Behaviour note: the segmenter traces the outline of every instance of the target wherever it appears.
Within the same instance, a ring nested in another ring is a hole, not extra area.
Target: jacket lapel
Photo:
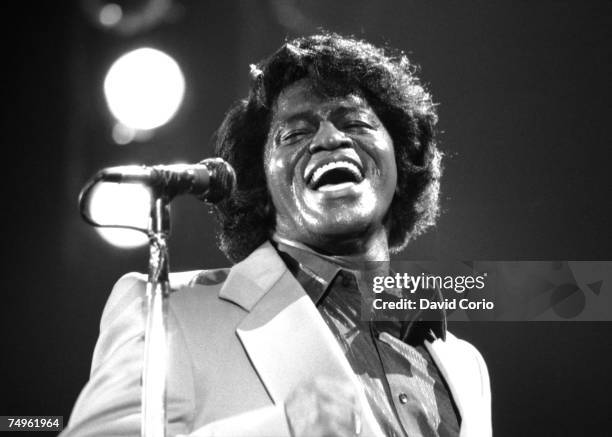
[[[280,405],[297,386],[316,377],[326,377],[351,383],[358,389],[362,399],[364,435],[382,435],[368,405],[360,385],[342,351],[312,302],[289,271],[270,243],[265,243],[250,256],[232,269],[220,293],[220,297],[237,303],[249,312],[239,325],[236,332],[274,404]]]
[[[277,254],[273,246],[268,241],[253,252],[244,260],[232,267],[219,293],[220,298],[233,302],[240,306],[247,311],[251,311],[254,306],[281,277],[287,269],[283,261]]]
[[[485,391],[490,389],[484,386],[483,375],[474,370],[481,368],[478,358],[478,353],[472,350],[472,346],[458,339],[452,333],[448,333],[445,341],[438,339],[432,342],[426,341],[425,344],[448,385],[461,417],[461,425],[460,436],[491,436],[490,423],[490,418],[487,417],[487,413],[490,409]]]
[[[282,403],[295,386],[317,375],[346,378],[353,373],[341,350],[310,299],[282,261],[271,244],[267,242],[261,246],[246,259],[232,268],[220,292],[220,297],[234,302],[249,312],[237,328],[237,334],[271,398],[276,403]]]
[[[364,436],[382,434],[358,381],[342,351],[312,302],[287,268],[271,244],[267,241],[243,261],[232,268],[220,292],[220,297],[233,302],[249,312],[238,326],[236,332],[261,380],[274,404],[281,405],[294,388],[303,382],[319,377],[327,377],[354,384],[360,394],[363,411]],[[472,346],[447,333],[446,341],[439,339],[425,344],[448,385],[459,410],[461,418],[461,437],[491,435],[490,418],[483,417],[490,407],[485,391],[489,390],[483,376],[474,370],[481,367],[477,352],[471,350]]]

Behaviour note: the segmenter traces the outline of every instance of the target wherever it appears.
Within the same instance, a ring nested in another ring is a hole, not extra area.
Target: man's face
[[[276,230],[281,236],[295,240],[316,248],[334,251],[334,244],[360,240],[384,227],[383,221],[390,206],[396,186],[397,174],[393,143],[386,129],[363,97],[353,94],[343,97],[325,97],[316,91],[309,80],[303,79],[285,88],[277,99],[265,149],[264,164],[268,186],[276,212]]]

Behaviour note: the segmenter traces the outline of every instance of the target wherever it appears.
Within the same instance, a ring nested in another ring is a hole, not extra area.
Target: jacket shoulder
[[[173,290],[185,286],[199,285],[208,286],[222,285],[229,273],[230,268],[220,268],[218,269],[198,270],[185,272],[173,273],[170,274],[170,284]]]
[[[104,307],[100,323],[100,327],[101,331],[119,317],[132,302],[143,299],[146,293],[146,285],[147,279],[146,275],[135,272],[131,272],[124,275],[115,283]]]
[[[142,301],[146,296],[147,275],[142,273],[135,272],[131,272],[124,275],[115,283],[104,307],[100,324],[101,329],[113,322],[132,303],[136,301]],[[223,284],[229,273],[230,268],[218,268],[220,269],[197,270],[170,273],[169,278],[170,287],[173,294],[194,285],[202,285],[205,287],[198,287],[199,291],[206,289],[211,292],[218,291],[217,287]]]

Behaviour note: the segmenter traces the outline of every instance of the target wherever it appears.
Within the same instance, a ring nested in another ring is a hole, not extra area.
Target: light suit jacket
[[[318,376],[327,376],[360,386],[342,351],[317,310],[270,243],[265,243],[244,260],[230,269],[172,274],[168,322],[169,334],[169,361],[167,383],[167,435],[188,434],[195,436],[289,436],[283,401],[298,384]],[[102,315],[99,338],[94,351],[90,379],[78,398],[64,436],[138,436],[140,431],[140,404],[142,363],[144,344],[146,276],[129,273],[120,279],[113,289]],[[425,344],[448,384],[461,416],[461,437],[491,435],[490,390],[487,368],[480,354],[473,346],[449,333],[446,339]],[[361,389],[357,387],[361,397],[363,436],[382,436]]]

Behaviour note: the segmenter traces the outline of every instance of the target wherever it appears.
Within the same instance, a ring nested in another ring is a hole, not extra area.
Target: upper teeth
[[[335,161],[326,164],[316,169],[312,176],[311,181],[312,184],[316,184],[323,175],[328,171],[339,168],[347,169],[348,170],[355,175],[356,179],[359,180],[361,179],[361,173],[358,167],[354,164],[350,162],[344,161]]]

